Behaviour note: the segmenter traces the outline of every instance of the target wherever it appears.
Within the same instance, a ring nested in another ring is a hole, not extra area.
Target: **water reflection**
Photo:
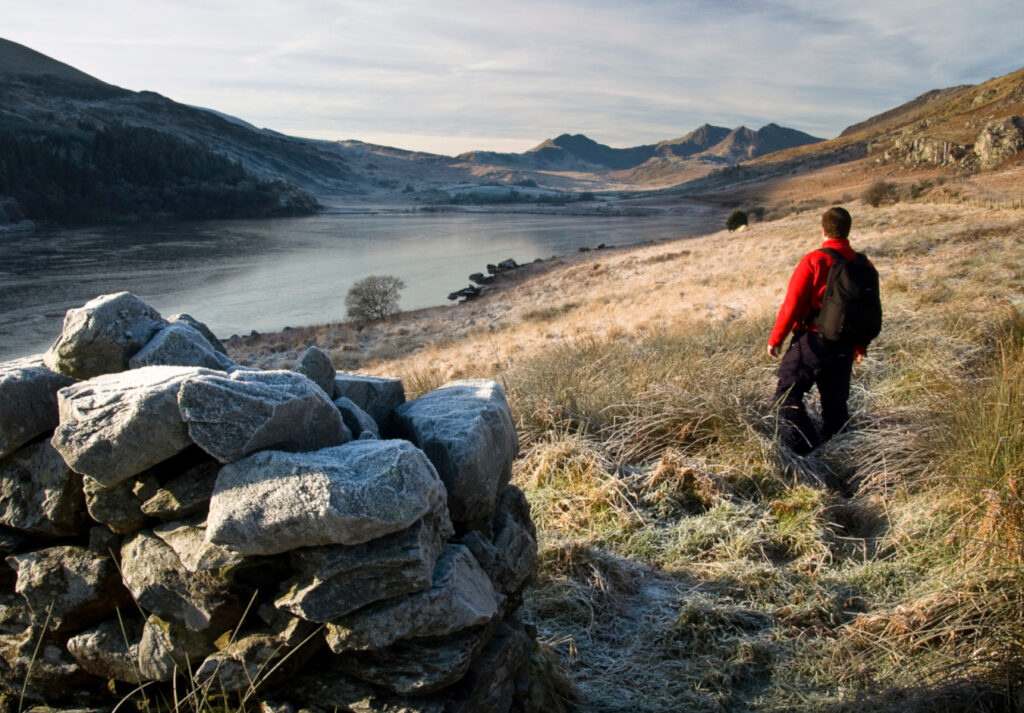
[[[400,304],[404,310],[446,303],[446,294],[467,284],[467,276],[507,257],[522,263],[604,243],[618,245],[682,237],[707,230],[699,217],[610,218],[503,214],[400,214],[360,215],[329,214],[297,219],[188,223],[87,228],[0,236],[0,360],[43,351],[57,336],[65,311],[103,293],[129,289],[166,315],[185,311],[208,323],[219,336],[345,319],[344,296],[353,282],[370,274],[391,274],[406,281]]]

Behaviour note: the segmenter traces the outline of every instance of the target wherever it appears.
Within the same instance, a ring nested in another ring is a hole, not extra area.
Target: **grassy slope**
[[[310,342],[329,350],[339,367],[403,376],[411,397],[458,376],[491,376],[505,384],[523,442],[514,478],[529,496],[540,534],[541,564],[538,581],[526,600],[527,613],[575,685],[582,711],[628,711],[1006,709],[1019,693],[1022,643],[1021,569],[1024,473],[1024,212],[949,205],[905,204],[874,209],[855,203],[853,242],[879,266],[887,316],[883,333],[854,375],[854,427],[807,460],[779,450],[772,437],[773,364],[762,354],[772,318],[798,256],[817,245],[819,209],[752,226],[750,231],[569,257],[532,266],[481,300],[464,306],[406,314],[394,323],[357,330],[348,324],[301,330],[233,345],[233,356],[262,366],[289,365]]]

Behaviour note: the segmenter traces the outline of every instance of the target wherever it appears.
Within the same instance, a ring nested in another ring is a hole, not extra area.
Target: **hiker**
[[[823,214],[821,221],[824,242],[820,248],[804,255],[795,269],[769,339],[767,351],[770,358],[776,359],[787,336],[792,332],[794,337],[780,363],[775,398],[781,418],[780,426],[782,443],[801,455],[809,453],[844,428],[850,418],[847,406],[852,366],[862,360],[868,344],[880,330],[881,316],[877,273],[868,259],[852,250],[848,240],[852,220],[848,210],[833,206]],[[818,434],[804,406],[804,396],[814,384],[819,390],[823,431]],[[832,283],[839,281],[826,296],[829,274],[834,272]]]

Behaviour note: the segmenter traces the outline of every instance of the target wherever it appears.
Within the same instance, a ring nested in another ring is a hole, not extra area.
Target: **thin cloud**
[[[562,131],[582,132],[610,145],[627,146],[681,136],[702,123],[757,128],[771,121],[824,137],[933,88],[980,81],[1019,68],[1019,38],[1024,35],[1024,8],[1018,0],[981,0],[972,4],[931,0],[861,0],[825,4],[809,0],[641,0],[627,5],[618,0],[535,0],[485,5],[467,0],[400,0],[373,4],[355,0],[302,0],[285,4],[256,0],[152,0],[142,5],[121,0],[52,0],[43,8],[23,3],[5,9],[4,35],[107,81],[133,89],[150,89],[180,101],[231,113],[254,124],[301,135],[340,138],[397,137],[429,143],[399,146],[451,152],[460,139],[459,150],[504,147],[532,136],[531,145]]]

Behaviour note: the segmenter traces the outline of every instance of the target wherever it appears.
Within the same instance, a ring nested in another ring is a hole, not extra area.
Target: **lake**
[[[184,311],[207,323],[219,337],[345,320],[344,295],[355,281],[369,275],[395,275],[407,284],[401,295],[400,308],[411,309],[444,304],[449,293],[468,285],[468,276],[509,257],[523,263],[600,245],[623,245],[691,236],[711,229],[708,212],[697,209],[692,213],[646,217],[613,217],[478,213],[324,213],[312,217],[253,221],[183,222],[38,231],[0,236],[0,361],[44,351],[59,334],[65,312],[101,294],[129,290],[167,316]]]

